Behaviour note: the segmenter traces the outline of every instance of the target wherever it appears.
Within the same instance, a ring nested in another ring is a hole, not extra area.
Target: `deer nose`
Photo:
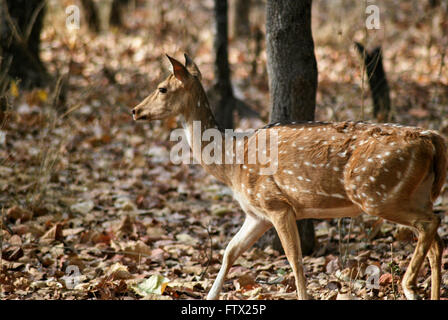
[[[132,111],[132,117],[134,121],[137,120],[137,115],[138,113],[136,109],[138,108],[133,108]]]
[[[134,108],[133,107],[132,112],[133,120],[147,120],[149,119],[147,115],[144,115],[144,111],[141,107],[139,108],[138,106]]]

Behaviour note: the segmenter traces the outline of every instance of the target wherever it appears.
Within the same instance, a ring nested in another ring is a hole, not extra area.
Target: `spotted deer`
[[[344,122],[305,122],[275,123],[255,131],[243,144],[245,159],[249,156],[248,145],[263,132],[274,133],[278,136],[277,170],[270,175],[260,174],[260,163],[201,163],[205,170],[230,187],[246,215],[243,225],[225,249],[221,268],[206,299],[217,299],[229,269],[238,257],[246,250],[264,233],[273,226],[277,232],[294,275],[298,299],[307,299],[307,295],[298,230],[295,223],[297,219],[313,218],[320,219],[354,217],[364,213],[413,228],[419,236],[416,248],[402,280],[402,287],[407,300],[420,298],[416,291],[417,276],[424,260],[428,256],[431,269],[431,299],[439,299],[440,294],[442,241],[436,232],[441,219],[433,213],[433,202],[439,195],[446,178],[447,157],[444,139],[434,131],[391,124],[375,124],[348,121]],[[194,122],[199,120],[202,130],[218,127],[201,83],[201,73],[192,60],[185,54],[185,65],[168,56],[173,72],[158,85],[157,89],[132,110],[134,120],[159,120],[181,114],[185,131],[191,144]],[[194,158],[200,156],[196,150],[192,146]]]

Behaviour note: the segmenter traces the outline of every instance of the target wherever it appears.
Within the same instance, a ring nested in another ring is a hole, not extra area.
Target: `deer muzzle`
[[[149,120],[149,116],[148,116],[147,112],[145,112],[144,108],[139,107],[141,106],[137,106],[133,108],[132,111],[133,120],[137,121],[138,120]]]

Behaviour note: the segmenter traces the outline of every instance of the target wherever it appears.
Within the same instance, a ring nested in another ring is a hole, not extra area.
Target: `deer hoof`
[[[407,300],[422,300],[422,297],[418,294],[416,292],[415,287],[412,286],[406,287],[403,286],[403,291],[405,296]]]

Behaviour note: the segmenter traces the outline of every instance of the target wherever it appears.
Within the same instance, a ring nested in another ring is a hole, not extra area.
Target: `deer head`
[[[185,66],[175,59],[167,55],[172,67],[172,73],[165,80],[160,83],[155,91],[148,96],[139,104],[133,108],[132,112],[134,120],[160,120],[180,114],[184,111],[185,102],[191,99],[191,93],[190,88],[201,79],[201,73],[191,58],[184,54],[185,60]]]

